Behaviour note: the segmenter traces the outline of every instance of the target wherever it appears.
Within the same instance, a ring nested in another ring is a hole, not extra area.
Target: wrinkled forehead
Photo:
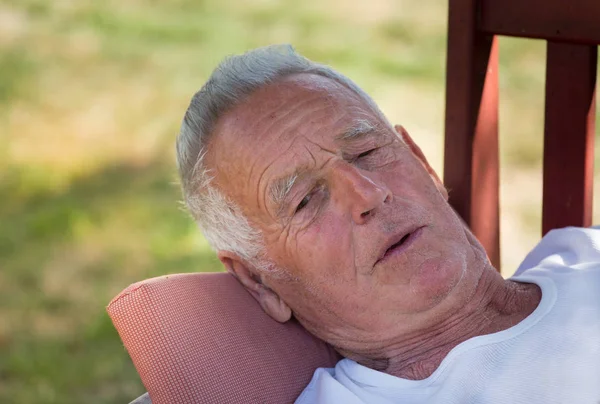
[[[222,116],[217,123],[214,134],[220,136],[227,134],[233,134],[238,141],[240,136],[256,136],[260,131],[255,128],[266,123],[282,123],[278,118],[292,118],[291,112],[303,112],[312,108],[361,109],[370,111],[369,105],[357,94],[342,84],[332,79],[317,75],[304,73],[291,75],[258,89],[242,102]],[[302,122],[306,124],[310,122]]]
[[[370,105],[357,94],[343,85],[331,79],[311,74],[292,75],[258,90],[221,117],[216,125],[209,143],[206,158],[206,165],[213,170],[215,180],[223,191],[236,201],[252,192],[248,187],[259,177],[269,164],[301,143],[330,143],[333,139],[333,135],[357,120],[378,120],[378,114],[371,109]],[[288,161],[292,166],[295,161]]]

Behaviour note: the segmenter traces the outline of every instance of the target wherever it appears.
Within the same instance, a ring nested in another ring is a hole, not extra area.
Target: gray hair
[[[206,83],[193,97],[184,117],[176,145],[177,161],[185,203],[204,234],[211,247],[217,251],[230,251],[249,261],[259,268],[266,270],[271,266],[264,256],[264,244],[261,233],[252,226],[237,205],[212,183],[211,169],[203,164],[207,145],[216,122],[226,112],[242,102],[245,98],[258,89],[290,75],[303,73],[323,76],[343,85],[364,99],[376,113],[383,116],[374,101],[352,81],[341,74],[326,66],[312,62],[299,54],[289,45],[274,45],[253,50],[244,54],[227,58],[216,68]]]

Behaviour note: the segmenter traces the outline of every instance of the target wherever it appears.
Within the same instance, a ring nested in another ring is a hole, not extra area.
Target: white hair
[[[250,223],[233,200],[212,184],[211,168],[205,166],[203,161],[214,126],[220,117],[258,89],[290,75],[303,73],[318,75],[331,79],[353,91],[368,103],[375,112],[383,116],[374,101],[352,81],[327,66],[315,63],[298,54],[290,45],[275,45],[252,50],[244,54],[227,58],[215,69],[206,83],[193,97],[184,117],[176,145],[177,161],[185,203],[204,234],[211,247],[217,251],[227,251],[235,253],[252,263],[260,269],[274,269],[264,255],[264,244],[261,233]]]

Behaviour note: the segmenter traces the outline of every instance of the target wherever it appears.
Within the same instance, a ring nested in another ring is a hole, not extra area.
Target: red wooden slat
[[[593,175],[595,110],[595,92],[597,57],[597,46],[549,42],[547,48],[546,104],[545,118],[543,212],[542,234],[554,228],[569,226],[590,226],[592,218],[592,197]]]
[[[497,46],[493,37],[479,33],[476,28],[476,0],[450,0],[449,9],[446,91],[446,112],[444,182],[450,190],[450,203],[470,227],[486,249],[491,261],[496,268],[500,270],[499,237],[499,211],[498,128],[498,73]]]
[[[591,44],[600,44],[600,0],[479,0],[479,29],[489,34],[496,34],[547,39],[564,42],[573,42]]]

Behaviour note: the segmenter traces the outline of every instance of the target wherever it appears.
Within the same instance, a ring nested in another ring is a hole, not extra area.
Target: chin
[[[428,302],[430,306],[438,304],[451,294],[461,282],[466,270],[466,266],[464,261],[456,258],[452,259],[445,257],[437,257],[425,260],[421,265],[411,280],[411,288],[415,294],[421,296]]]

